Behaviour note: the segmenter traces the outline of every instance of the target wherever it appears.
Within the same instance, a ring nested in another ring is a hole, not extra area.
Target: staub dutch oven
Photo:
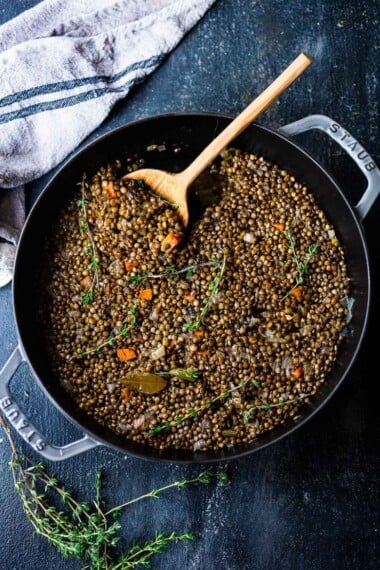
[[[277,131],[253,124],[232,144],[238,148],[261,155],[292,173],[296,178],[306,184],[334,227],[344,249],[351,284],[352,316],[333,368],[325,382],[311,402],[301,408],[297,420],[289,420],[244,447],[202,452],[165,450],[161,451],[130,441],[106,429],[79,410],[74,401],[61,386],[58,378],[53,375],[36,324],[36,283],[48,221],[54,219],[63,203],[68,199],[85,170],[89,175],[102,164],[128,154],[137,153],[145,158],[146,166],[171,170],[183,168],[231,121],[231,117],[217,114],[174,114],[145,119],[121,127],[100,138],[79,152],[62,167],[42,192],[29,215],[20,239],[16,258],[13,285],[13,300],[19,343],[0,373],[0,411],[25,440],[44,457],[51,460],[58,460],[73,456],[101,444],[146,459],[159,459],[176,462],[210,462],[231,459],[253,452],[281,439],[313,416],[328,400],[346,376],[358,352],[366,327],[370,301],[370,278],[367,249],[361,223],[377,197],[380,189],[380,173],[373,160],[358,142],[336,122],[323,115],[308,116]],[[25,416],[11,396],[9,386],[12,377],[23,360],[28,362],[42,391],[65,416],[85,433],[84,437],[61,448],[50,444]],[[340,144],[356,163],[367,178],[368,187],[356,206],[351,206],[333,178],[319,163],[288,137],[312,129],[322,130]],[[146,153],[147,146],[164,143],[166,150],[161,153]],[[180,146],[182,153],[175,154],[173,149]]]

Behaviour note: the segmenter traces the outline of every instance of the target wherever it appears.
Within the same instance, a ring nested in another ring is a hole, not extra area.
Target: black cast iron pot
[[[328,400],[343,380],[357,355],[366,328],[370,299],[370,281],[368,257],[361,221],[370,209],[380,190],[380,173],[373,160],[358,142],[333,120],[321,115],[310,116],[285,127],[279,132],[253,124],[232,144],[238,148],[261,155],[293,174],[298,180],[306,184],[334,227],[344,249],[351,283],[351,296],[354,300],[348,336],[343,339],[334,367],[312,402],[303,406],[296,421],[291,419],[244,447],[202,452],[165,450],[161,451],[130,441],[104,428],[79,409],[50,370],[36,322],[36,291],[32,284],[36,283],[48,221],[54,219],[63,203],[69,198],[83,172],[93,173],[99,166],[126,154],[137,153],[145,158],[146,166],[171,170],[174,163],[178,170],[183,168],[231,121],[230,117],[213,114],[173,114],[146,119],[123,126],[98,139],[79,152],[62,167],[44,189],[29,215],[20,239],[16,258],[13,285],[14,312],[19,338],[19,344],[0,373],[0,410],[24,439],[47,459],[58,460],[72,456],[101,444],[147,459],[159,459],[177,462],[207,462],[227,460],[261,449],[292,432],[315,414]],[[84,438],[63,447],[52,446],[24,415],[10,394],[8,386],[15,371],[24,360],[28,362],[42,390],[70,421],[86,434]],[[368,179],[368,187],[358,204],[352,207],[331,175],[312,157],[286,136],[316,128],[322,130],[338,142],[356,162]],[[162,152],[146,152],[146,146],[164,143],[167,148]],[[179,145],[183,149],[179,155],[173,151]]]

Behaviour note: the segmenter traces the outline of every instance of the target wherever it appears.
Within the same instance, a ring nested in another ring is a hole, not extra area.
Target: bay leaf
[[[145,394],[154,394],[160,392],[167,386],[167,382],[165,379],[158,375],[145,372],[132,372],[126,376],[119,379],[119,382],[128,387],[132,390]]]

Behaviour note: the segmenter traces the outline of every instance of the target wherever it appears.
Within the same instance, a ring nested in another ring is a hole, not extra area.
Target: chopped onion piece
[[[161,345],[156,349],[151,352],[150,356],[152,360],[157,360],[165,356],[165,347]]]
[[[346,301],[347,311],[347,317],[346,321],[347,323],[351,321],[353,315],[352,311],[355,301],[355,299],[351,297],[347,297]]]
[[[193,451],[197,451],[201,449],[205,446],[205,442],[206,443],[204,439],[200,439],[194,444],[193,449]]]
[[[120,422],[117,423],[117,428],[124,432],[130,431],[132,429],[130,424],[124,424]]]
[[[63,380],[62,381],[62,385],[65,389],[67,392],[71,393],[73,391],[73,387],[69,380],[65,379]]]
[[[153,309],[149,316],[150,320],[154,321],[158,320],[159,316],[159,314],[157,310]]]
[[[269,329],[267,329],[265,333],[265,335],[270,342],[286,343],[287,341],[284,339],[280,337],[274,335],[273,331],[272,331]]]
[[[252,233],[246,233],[243,238],[243,242],[244,241],[252,244],[256,242],[255,238]]]
[[[143,428],[145,424],[146,418],[144,414],[143,414],[137,418],[133,420],[132,425],[135,430],[141,429]]]
[[[116,276],[122,274],[123,272],[122,264],[117,260],[115,261],[114,261],[108,266],[108,270],[111,275]]]
[[[290,357],[286,356],[284,356],[281,363],[281,367],[284,371],[287,377],[288,375],[289,377],[290,371],[293,367],[292,359]]]
[[[203,419],[201,423],[201,428],[202,430],[206,430],[210,428],[210,421],[206,419]]]
[[[334,238],[335,236],[335,231],[332,229],[327,232],[328,234],[328,236],[330,240]]]

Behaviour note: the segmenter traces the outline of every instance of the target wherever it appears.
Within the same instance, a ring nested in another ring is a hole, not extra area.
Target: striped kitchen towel
[[[45,0],[0,27],[0,286],[10,281],[15,245],[24,217],[23,190],[7,192],[1,189],[18,187],[44,174],[60,162],[92,131],[103,121],[115,103],[126,95],[132,87],[155,69],[178,43],[187,31],[200,19],[215,0],[78,0]]]

